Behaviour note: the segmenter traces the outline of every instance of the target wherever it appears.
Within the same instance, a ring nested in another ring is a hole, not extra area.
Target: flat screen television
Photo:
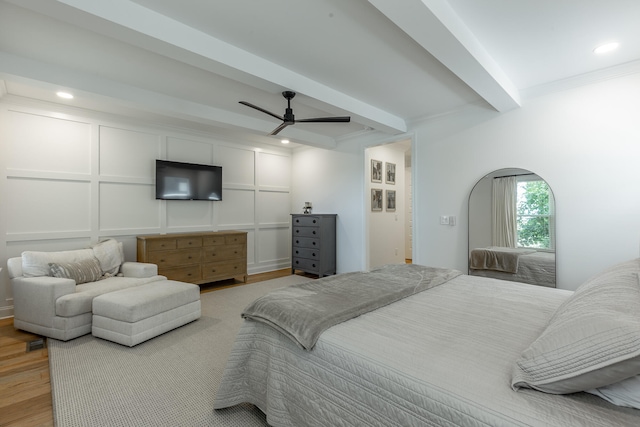
[[[202,200],[217,201],[222,200],[222,166],[217,166],[178,162],[162,160],[156,160],[156,199],[169,200]]]

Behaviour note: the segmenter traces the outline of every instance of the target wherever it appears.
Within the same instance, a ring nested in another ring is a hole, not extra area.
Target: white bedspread
[[[304,351],[283,335],[261,323],[246,320],[238,335],[215,401],[215,408],[224,408],[243,402],[253,403],[267,414],[267,421],[274,426],[610,426],[640,426],[640,411],[616,407],[597,397],[584,393],[564,396],[550,395],[531,390],[513,391],[510,387],[510,375],[513,363],[544,327],[549,316],[571,292],[464,275],[438,287],[420,293],[333,327],[322,334],[313,351]]]

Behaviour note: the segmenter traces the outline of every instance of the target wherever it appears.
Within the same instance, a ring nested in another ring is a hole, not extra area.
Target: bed
[[[585,292],[574,292],[454,273],[441,283],[385,302],[382,306],[327,328],[316,339],[297,341],[266,321],[245,320],[238,334],[215,399],[214,408],[220,409],[246,402],[256,405],[266,414],[268,423],[273,426],[609,426],[640,426],[640,410],[615,405],[597,395],[583,392],[558,395],[523,386],[520,374],[515,374],[521,361],[527,362],[527,352],[549,333],[551,341],[557,338],[550,329],[557,317],[564,332],[573,320],[584,325],[584,319],[567,319],[562,315],[576,306],[571,304],[576,295],[591,297],[593,285],[587,286]],[[639,259],[623,269],[631,294],[638,286]],[[399,268],[408,269],[409,282],[427,268],[413,265],[380,270],[400,278]],[[331,280],[343,276],[339,275],[313,281],[315,286],[322,285],[333,288]],[[583,360],[586,353],[581,350],[570,360]],[[525,379],[544,390],[544,381]],[[640,304],[640,291],[636,300],[625,298],[626,303]],[[375,270],[356,277],[364,282]],[[605,319],[620,317],[604,311]],[[578,298],[578,307],[584,307],[585,302]],[[292,305],[287,300],[281,307]]]
[[[551,287],[556,287],[556,266],[555,253],[551,252],[522,249],[515,249],[490,246],[492,247],[473,249],[470,254],[469,275],[494,278]],[[517,258],[516,262],[507,262],[506,265],[500,263],[501,256],[511,256]]]

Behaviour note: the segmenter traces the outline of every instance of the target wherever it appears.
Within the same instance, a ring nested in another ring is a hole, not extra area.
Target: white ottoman
[[[197,285],[181,282],[166,280],[151,283],[101,295],[93,299],[92,335],[131,347],[195,320],[201,316],[200,289]]]

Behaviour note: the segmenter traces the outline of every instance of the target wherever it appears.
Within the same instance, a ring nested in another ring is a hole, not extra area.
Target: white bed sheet
[[[528,389],[515,392],[510,387],[511,369],[523,350],[538,336],[557,307],[572,292],[463,275],[445,284],[402,300],[333,327],[323,334],[312,351],[302,350],[290,340],[266,325],[257,322],[245,321],[239,333],[216,397],[215,408],[223,408],[243,402],[253,403],[267,414],[267,421],[274,426],[610,426],[640,426],[640,411],[615,406],[595,396],[584,393],[564,396],[551,395]]]

